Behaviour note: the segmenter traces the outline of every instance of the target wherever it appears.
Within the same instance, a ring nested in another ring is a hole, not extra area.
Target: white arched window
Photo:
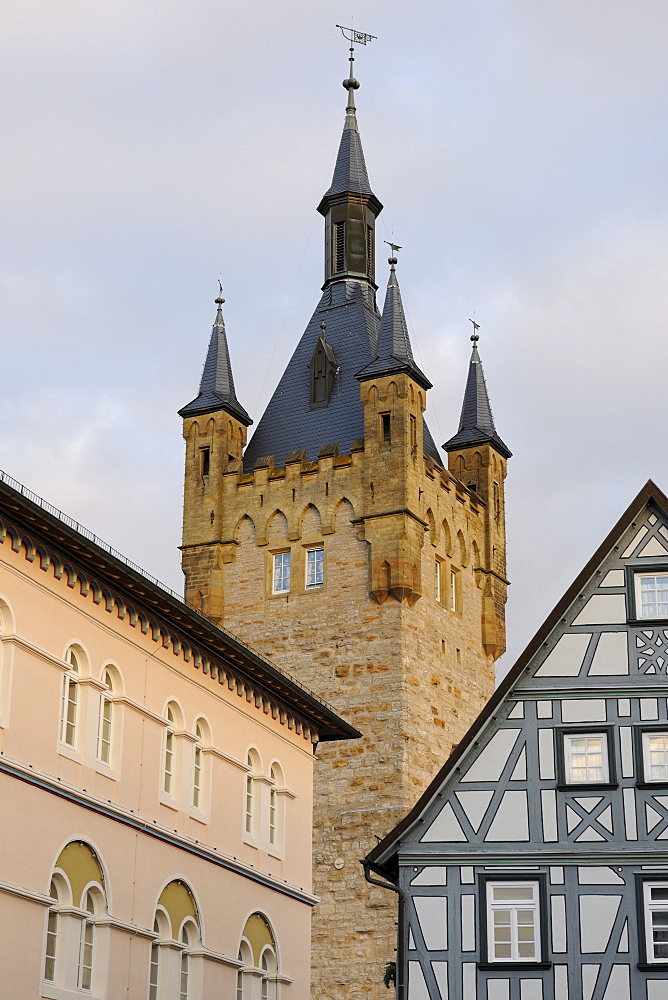
[[[167,726],[165,730],[164,743],[163,766],[163,791],[169,795],[173,795],[175,763],[175,753],[174,736],[176,720],[174,711],[171,705],[168,705],[166,712]]]
[[[59,918],[58,907],[60,902],[60,898],[56,882],[52,879],[50,887],[49,894],[54,901],[54,905],[48,910],[44,970],[43,979],[48,982],[54,982],[56,978],[56,968],[58,948],[58,940]]]
[[[245,970],[253,967],[253,957],[250,947],[246,941],[241,941],[238,957],[238,961],[243,965],[237,970],[237,979],[236,1000],[250,1000],[252,980]]]
[[[74,650],[71,648],[67,651],[65,659],[69,666],[63,677],[60,737],[62,743],[71,747],[76,747],[76,733],[78,706],[78,684],[80,669],[78,658]]]
[[[100,696],[99,722],[98,729],[98,759],[105,764],[110,764],[112,757],[113,723],[113,711],[114,681],[111,671],[107,669],[103,674],[102,681],[105,687]]]
[[[256,832],[257,820],[256,783],[256,779],[260,769],[260,764],[257,752],[253,750],[249,750],[247,757],[247,766],[248,770],[245,783],[245,822],[244,826],[246,834],[250,836],[254,836]]]
[[[203,779],[202,748],[204,737],[202,725],[198,722],[195,729],[196,742],[194,746],[192,803],[195,808],[202,809],[203,791]]]
[[[94,894],[89,890],[85,895],[82,908],[87,912],[81,924],[78,977],[78,987],[82,990],[91,990],[93,979],[95,952],[95,918],[96,910]]]
[[[151,944],[149,978],[149,1000],[158,1000],[158,991],[160,983],[160,965],[161,949],[159,940],[153,940]],[[154,922],[153,930],[155,934],[160,934],[160,928],[157,917]]]
[[[187,927],[184,926],[181,933],[181,941],[183,948],[181,953],[180,966],[179,1000],[188,1000],[189,996],[190,948],[190,935]]]
[[[284,805],[285,801],[284,790],[284,780],[282,770],[278,763],[274,762],[270,769],[270,777],[271,781],[269,795],[269,820],[268,839],[270,847],[279,849],[283,846],[284,832]]]

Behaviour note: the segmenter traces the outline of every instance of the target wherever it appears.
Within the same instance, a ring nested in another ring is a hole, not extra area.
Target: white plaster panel
[[[597,895],[581,894],[579,897],[581,950],[583,954],[592,953],[600,953],[607,950],[611,932],[620,906],[622,897],[617,895]]]
[[[555,1000],[569,1000],[568,975],[568,967],[565,965],[554,965],[554,972]]]
[[[629,674],[627,634],[624,630],[619,632],[605,632],[601,634],[589,671],[589,676],[598,675],[625,675]]]
[[[449,993],[448,986],[448,962],[442,961],[444,962],[433,962],[431,963],[434,974],[441,996],[441,1000],[448,1000]]]
[[[668,531],[665,526],[661,525],[659,529],[659,533],[665,538],[668,540]]]
[[[546,843],[550,842],[554,842],[558,840],[557,827],[556,802],[556,793],[554,789],[543,789],[541,792],[541,803],[543,834],[543,838]]]
[[[620,937],[619,943],[617,951],[620,953],[628,953],[629,949],[628,938],[628,921],[625,921]]]
[[[625,825],[626,836],[627,840],[637,840],[637,831],[635,801],[635,790],[632,788],[624,788],[623,794]]]
[[[574,621],[572,625],[587,625],[622,624],[626,622],[626,603],[624,594],[607,594],[605,595],[595,595],[589,599],[580,613]]]
[[[537,979],[522,979],[520,982],[520,994],[521,1000],[543,1000],[543,984],[542,979]]]
[[[516,703],[509,713],[508,718],[511,719],[524,719],[524,706],[521,701]]]
[[[610,803],[600,814],[597,818],[597,822],[605,828],[608,832],[612,833],[614,832],[613,827],[612,806]]]
[[[576,839],[575,843],[579,842],[604,841],[604,837],[591,827],[587,827]]]
[[[422,886],[426,886],[447,885],[447,868],[444,866],[426,866],[422,871],[411,880],[411,885]]]
[[[521,730],[513,728],[505,728],[497,731],[462,778],[462,782],[477,781],[498,781],[502,773],[511,752],[515,745]]]
[[[471,825],[476,833],[480,826],[493,795],[493,790],[476,790],[472,791],[460,791],[455,794],[460,803]]]
[[[614,871],[611,867],[605,866],[583,866],[578,868],[578,881],[580,885],[625,884],[624,879]]]
[[[474,884],[475,882],[474,868],[471,866],[462,866],[460,869],[460,884]]]
[[[409,950],[415,950],[415,941],[413,933],[412,928],[409,927]]]
[[[510,981],[507,979],[489,979],[487,982],[487,1000],[509,1000],[510,992]]]
[[[640,714],[642,720],[658,720],[658,702],[656,698],[640,698]]]
[[[476,975],[476,967],[475,963],[464,963],[462,967],[462,1000],[477,1000]]]
[[[431,1000],[420,963],[415,961],[408,962],[408,1000]]]
[[[631,1000],[629,976],[629,965],[613,965],[605,992],[603,996],[603,1000]]]
[[[484,841],[514,842],[529,841],[527,793],[523,790],[505,792]]]
[[[466,894],[461,896],[461,922],[462,952],[474,951],[476,947],[475,918],[475,903],[476,899],[475,895]]]
[[[597,722],[606,721],[606,704],[605,699],[564,699],[562,702],[562,719],[564,723],[579,722]]]
[[[635,550],[648,532],[648,528],[646,526],[642,526],[633,538],[621,555],[621,558],[629,558]]]
[[[556,953],[566,953],[567,949],[566,916],[566,900],[564,895],[553,895],[551,898],[551,906],[552,950]]]
[[[539,753],[539,763],[540,777],[543,779],[554,779],[555,775],[554,750],[554,730],[545,728],[538,731]]]
[[[449,841],[458,842],[466,841],[467,839],[454,813],[450,804],[446,803],[438,815],[421,838],[421,842],[445,842]]]
[[[595,988],[600,968],[599,964],[583,964],[581,969],[582,979],[582,994],[583,1000],[591,1000],[593,992]]]
[[[634,765],[632,747],[632,731],[630,727],[620,727],[621,761],[621,769],[623,777],[633,777],[634,771]]]
[[[446,950],[448,946],[447,937],[447,898],[443,896],[414,896],[413,900],[426,946],[429,951]]]
[[[527,775],[526,764],[526,748],[524,746],[517,760],[516,764],[510,777],[510,780],[526,780]]]
[[[564,872],[563,867],[559,866],[550,867],[550,884],[564,884]]]
[[[536,676],[575,676],[579,674],[584,656],[591,638],[591,634],[583,633],[567,633],[561,636],[541,666],[536,672]]]
[[[602,800],[602,796],[587,797],[577,797],[573,800],[578,803],[585,811],[590,813]]]
[[[647,830],[649,834],[661,820],[662,817],[651,807],[649,803],[645,803],[646,811]]]
[[[668,1000],[668,981],[664,980],[647,980],[647,1000]]]
[[[578,826],[581,821],[580,815],[574,811],[568,803],[566,809],[567,831],[569,834]]]
[[[655,514],[650,514],[647,519],[650,525],[654,525],[657,521],[658,520]]]
[[[645,545],[638,554],[639,557],[664,556],[668,553],[666,548],[657,537],[652,537]]]
[[[623,570],[610,570],[606,575],[602,582],[598,585],[601,587],[621,587],[625,585],[625,576]]]
[[[537,717],[544,719],[551,719],[553,714],[552,705],[552,700],[539,700],[537,703]]]
[[[631,715],[631,706],[630,699],[618,699],[618,713],[620,717],[627,717]]]

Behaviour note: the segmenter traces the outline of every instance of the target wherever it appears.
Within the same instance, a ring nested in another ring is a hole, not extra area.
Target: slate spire
[[[511,452],[496,432],[482,365],[477,346],[479,336],[477,332],[478,324],[474,324],[474,332],[471,338],[473,345],[458,432],[442,446],[448,452],[460,450],[467,447],[490,442],[505,458],[511,457]]]
[[[222,309],[222,285],[219,294],[215,301],[217,309],[199,389],[197,397],[177,412],[183,417],[223,410],[229,413],[247,426],[253,422],[236,397],[231,364]]]
[[[374,360],[356,375],[358,380],[363,381],[381,375],[403,372],[408,374],[425,389],[430,389],[432,385],[414,361],[396,270],[397,258],[392,256],[387,260],[390,265],[390,272],[382,316],[376,356]]]

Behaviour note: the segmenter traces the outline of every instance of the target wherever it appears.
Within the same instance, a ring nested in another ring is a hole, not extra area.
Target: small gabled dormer
[[[310,406],[311,410],[328,407],[338,370],[334,349],[325,337],[326,325],[323,319],[321,326],[322,333],[318,339],[309,365],[310,383]]]

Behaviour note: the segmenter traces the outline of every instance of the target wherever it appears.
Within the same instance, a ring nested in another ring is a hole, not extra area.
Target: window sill
[[[207,825],[209,821],[208,814],[206,814],[197,808],[195,807],[191,807],[188,814],[190,818],[197,822],[203,825]]]
[[[259,850],[261,846],[259,842],[246,833],[244,833],[243,838],[243,843],[257,850]]]
[[[80,764],[82,760],[81,754],[75,749],[67,745],[68,744],[59,743],[58,750],[59,755],[74,761]]]
[[[641,962],[637,963],[637,968],[642,971],[656,971],[661,969],[665,970],[668,966],[668,959],[667,961],[650,963],[646,962]]]
[[[661,627],[668,625],[668,617],[653,617],[639,618],[635,617],[627,619],[627,624],[638,627],[643,627],[647,628],[653,625],[657,625]]]
[[[118,780],[118,775],[117,770],[98,760],[95,763],[95,771],[100,774],[113,780]]]
[[[176,800],[166,793],[161,792],[159,796],[159,803],[176,812],[180,811],[179,810],[179,804]]]
[[[539,969],[543,970],[552,968],[552,962],[519,962],[477,962],[477,968],[483,971],[487,971],[502,970],[507,971],[519,969],[522,970],[528,970]]]
[[[638,789],[649,790],[659,790],[668,788],[668,781],[639,781],[635,784]]]
[[[560,791],[570,792],[574,794],[578,794],[583,791],[600,790],[610,790],[619,788],[618,783],[600,782],[602,783],[586,783],[560,784],[555,787]]]
[[[285,599],[289,598],[291,591],[278,592],[280,593],[271,592],[267,594],[267,598],[271,600],[281,599]]]

